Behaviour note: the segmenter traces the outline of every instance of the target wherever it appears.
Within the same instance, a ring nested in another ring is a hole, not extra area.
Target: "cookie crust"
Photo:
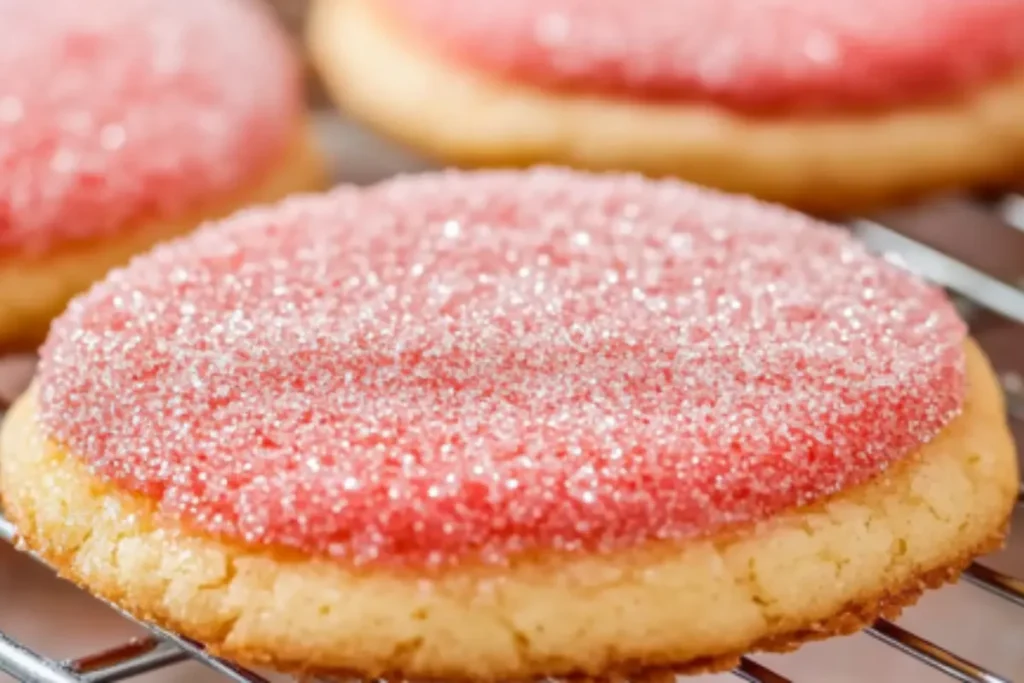
[[[745,116],[720,107],[697,104],[654,104],[614,98],[556,93],[499,80],[438,57],[399,28],[368,0],[319,0],[313,5],[308,36],[312,54],[330,95],[353,114],[408,145],[442,161],[473,166],[527,166],[539,163],[554,163],[588,169],[638,171],[653,176],[676,175],[695,182],[831,215],[871,209],[949,188],[1005,183],[1024,170],[1024,127],[1018,114],[1024,106],[1024,73],[1016,73],[981,90],[947,102],[912,105],[886,112],[787,118]]]
[[[749,650],[788,651],[809,640],[853,632],[880,616],[893,617],[926,589],[954,579],[973,557],[999,546],[1017,494],[1017,464],[996,379],[980,349],[967,342],[969,391],[964,410],[936,439],[875,480],[757,525],[681,544],[664,543],[606,556],[535,555],[516,559],[504,568],[467,565],[430,574],[351,567],[274,548],[246,547],[196,534],[157,515],[150,501],[120,492],[92,476],[76,457],[42,435],[36,422],[34,389],[13,408],[0,436],[0,489],[6,514],[18,525],[23,545],[39,554],[66,577],[132,613],[206,644],[213,652],[247,664],[306,674],[444,678],[461,681],[535,678],[548,675],[584,676],[726,669]]]

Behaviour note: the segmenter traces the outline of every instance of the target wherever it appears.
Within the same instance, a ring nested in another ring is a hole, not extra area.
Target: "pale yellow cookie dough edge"
[[[371,0],[314,0],[307,36],[313,59],[333,99],[358,118],[411,147],[443,161],[466,166],[515,167],[554,163],[589,170],[635,171],[654,176],[678,176],[686,180],[826,214],[855,212],[949,188],[1005,183],[1024,174],[1024,71],[948,103],[909,106],[881,113],[794,118],[746,117],[719,107],[694,104],[660,104],[551,92],[496,79],[439,57],[410,37]]]

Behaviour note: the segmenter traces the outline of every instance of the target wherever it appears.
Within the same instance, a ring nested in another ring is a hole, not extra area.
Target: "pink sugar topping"
[[[235,189],[268,166],[283,150],[295,126],[301,103],[297,65],[283,36],[262,8],[245,0],[0,0],[0,252],[42,253],[69,242],[105,237],[125,229],[126,223],[142,215],[171,214]]]
[[[381,0],[394,19],[452,57],[489,72],[545,87],[661,99],[710,101],[742,110],[885,107],[965,91],[1024,63],[1024,0],[619,0],[518,0],[500,3],[474,0]]]
[[[43,428],[111,481],[159,501],[162,511],[204,532],[331,555],[354,562],[446,563],[470,556],[496,562],[527,550],[610,550],[658,539],[684,538],[759,519],[865,480],[936,435],[960,409],[964,386],[963,325],[944,295],[867,252],[845,233],[784,210],[671,182],[628,176],[594,176],[547,169],[529,172],[449,173],[397,179],[368,189],[347,188],[245,213],[140,258],[74,302],[55,326],[41,356],[39,401]]]

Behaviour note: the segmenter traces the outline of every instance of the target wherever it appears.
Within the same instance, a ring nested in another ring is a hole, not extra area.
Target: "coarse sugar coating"
[[[499,562],[524,551],[620,550],[655,539],[682,539],[761,519],[864,481],[935,436],[960,410],[964,389],[964,326],[943,294],[866,251],[846,233],[789,211],[671,181],[539,169],[528,172],[441,173],[400,178],[366,189],[348,188],[247,212],[138,259],[74,302],[56,324],[41,354],[38,409],[43,430],[122,488],[157,499],[163,511],[204,532],[329,555],[359,563],[449,563],[467,557]]]
[[[70,242],[102,238],[122,230],[142,214],[174,214],[232,191],[267,169],[284,151],[294,135],[302,105],[298,66],[284,37],[261,5],[247,0],[54,0],[0,0],[0,197],[0,252],[40,254]]]
[[[384,0],[381,6],[416,38],[460,60],[489,72],[541,86],[656,99],[708,101],[741,110],[885,107],[962,93],[1024,65],[1024,1],[900,0],[595,0],[528,0],[486,4],[473,0]]]

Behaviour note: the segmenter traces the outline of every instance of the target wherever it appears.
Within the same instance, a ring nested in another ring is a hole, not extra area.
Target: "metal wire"
[[[1019,606],[1024,607],[1024,581],[1001,573],[985,566],[975,563],[964,573],[963,578],[985,590],[994,594]]]
[[[32,651],[0,632],[0,670],[19,680],[37,683],[74,683],[81,680],[59,664]]]
[[[744,658],[741,662],[740,666],[733,672],[734,676],[748,683],[793,683],[788,679],[776,673],[764,666],[751,660]]]
[[[916,241],[890,228],[871,221],[857,221],[852,224],[855,233],[871,247],[883,253],[903,256],[903,264],[918,274],[941,285],[972,302],[1019,323],[1024,324],[1024,293],[1018,288],[1000,281],[931,247]]]
[[[218,673],[237,683],[270,683],[267,679],[253,672],[216,657],[209,655],[200,644],[167,631],[152,624],[142,623],[144,627],[156,636],[173,645],[193,658],[202,662],[209,668]],[[124,615],[130,619],[134,619],[129,615]]]
[[[954,679],[963,683],[1011,683],[1010,681],[988,671],[882,618],[870,628],[864,630],[867,634],[909,655]]]
[[[96,653],[80,659],[64,662],[64,667],[90,683],[106,683],[127,679],[192,659],[192,655],[171,642],[154,637],[133,640],[115,648]]]
[[[32,651],[0,631],[0,670],[20,680],[35,683],[105,683],[122,680],[191,660],[198,661],[236,683],[269,683],[262,676],[210,655],[199,644],[150,624],[138,622],[151,633],[150,637],[133,640],[118,647],[75,660],[59,662]],[[912,239],[880,223],[863,220],[850,224],[853,231],[873,249],[891,256],[920,275],[946,288],[966,301],[968,311],[981,307],[1024,325],[1024,291],[994,278],[946,254]],[[1004,678],[886,620],[880,620],[865,631],[868,635],[961,683],[1011,683]],[[1024,608],[1024,579],[1009,576],[975,562],[963,575],[964,581]],[[732,673],[734,677],[749,683],[794,683],[787,678],[745,657]],[[1024,379],[1013,374],[1003,376],[1010,418],[1024,421]],[[1010,196],[994,205],[995,212],[1012,227],[1024,231],[1024,197]],[[15,527],[0,514],[0,540],[15,542]],[[1023,484],[1018,503],[1024,503]]]

